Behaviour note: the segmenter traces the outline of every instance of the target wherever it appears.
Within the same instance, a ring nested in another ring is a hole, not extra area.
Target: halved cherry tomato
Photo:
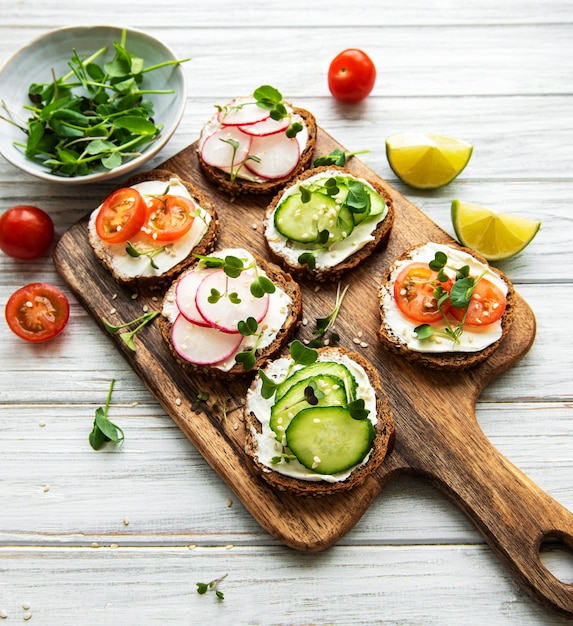
[[[471,326],[484,326],[496,322],[504,313],[506,306],[506,298],[503,292],[493,283],[485,278],[481,278],[475,285],[464,322],[464,324]],[[451,307],[450,312],[458,321],[462,320],[466,311],[462,308]]]
[[[5,308],[5,316],[10,329],[19,337],[31,342],[42,342],[52,339],[61,333],[69,320],[69,302],[65,294],[56,287],[46,283],[37,282],[28,284],[14,292],[10,297]]]
[[[136,189],[127,187],[117,190],[107,197],[101,206],[97,215],[95,224],[98,237],[108,243],[123,243],[134,237],[140,230],[144,223],[147,213],[147,205],[141,194]]]
[[[418,322],[429,323],[440,320],[448,311],[450,306],[448,298],[439,310],[437,300],[434,294],[436,287],[440,286],[449,293],[452,285],[451,279],[446,282],[440,282],[437,278],[437,272],[432,270],[427,263],[414,262],[401,269],[394,284],[394,298],[401,312],[407,317]]]
[[[53,222],[50,216],[40,208],[28,205],[18,205],[8,209],[0,217],[0,249],[6,254],[12,257],[23,260],[31,260],[39,258],[47,254],[51,247],[54,239],[55,231]]]
[[[333,97],[345,102],[357,102],[362,100],[370,94],[374,86],[376,78],[376,68],[369,56],[360,49],[346,49],[338,54],[332,61],[328,73],[328,85]]]
[[[160,242],[168,242],[177,240],[184,236],[189,230],[193,224],[195,207],[194,203],[190,200],[182,196],[168,195],[153,197],[151,202],[143,229],[153,240]]]

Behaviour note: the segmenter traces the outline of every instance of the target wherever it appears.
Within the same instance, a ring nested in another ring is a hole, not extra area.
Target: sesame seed
[[[124,526],[128,526],[129,524],[130,523],[128,518],[124,518],[123,520],[123,524]]]
[[[370,345],[366,342],[361,342],[360,345],[360,347],[364,348],[368,348],[369,346]]]
[[[181,406],[182,401],[179,397],[175,399],[175,403],[177,406]]]
[[[23,614],[23,620],[27,621],[31,619],[32,615],[31,612],[27,611]]]
[[[232,507],[233,503],[232,499],[228,498],[227,501],[227,506],[228,508]]]

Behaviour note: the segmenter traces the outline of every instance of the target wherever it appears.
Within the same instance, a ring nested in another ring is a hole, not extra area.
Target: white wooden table
[[[324,553],[304,554],[282,546],[263,531],[183,435],[85,311],[70,295],[72,316],[64,335],[47,345],[26,345],[0,324],[0,621],[66,626],[173,624],[565,624],[568,620],[551,613],[524,593],[462,513],[445,497],[417,479],[401,479],[387,486],[353,530]],[[361,159],[451,234],[450,201],[456,198],[543,220],[542,230],[525,253],[501,265],[536,314],[537,340],[525,358],[485,389],[476,408],[480,425],[496,447],[552,497],[573,511],[573,339],[568,327],[573,299],[573,4],[572,0],[378,1],[283,2],[204,0],[61,2],[0,0],[0,63],[38,34],[65,25],[115,24],[145,29],[191,60],[185,67],[190,86],[186,113],[176,135],[150,165],[155,167],[193,142],[214,105],[268,82],[290,99],[314,112],[321,126],[351,150],[370,149]],[[386,162],[384,139],[402,129],[438,132],[468,140],[476,146],[471,162],[458,181],[437,192],[415,192],[398,182]],[[65,188],[28,177],[0,158],[0,210],[19,203],[36,204],[51,213],[59,235],[90,210],[112,185]],[[341,106],[328,93],[326,74],[331,58],[345,47],[360,47],[372,55],[379,72],[374,94],[357,106]],[[50,258],[25,263],[0,255],[0,300],[2,307],[15,288],[42,279],[66,289]],[[95,409],[104,403],[111,378],[117,380],[110,414],[127,434],[123,447],[95,452],[87,444]],[[572,554],[552,546],[542,554],[544,563],[563,581],[573,582]],[[223,576],[224,601],[196,594],[196,584]]]

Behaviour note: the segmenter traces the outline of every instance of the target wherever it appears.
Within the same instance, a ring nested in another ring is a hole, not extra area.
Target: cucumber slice
[[[308,202],[303,204],[300,193],[291,194],[277,207],[274,217],[275,226],[280,233],[290,240],[301,243],[326,243],[320,240],[320,234],[326,230],[329,234],[328,243],[339,241],[347,237],[352,231],[354,227],[354,219],[349,209],[344,205],[337,203],[335,199],[319,192],[312,192]]]
[[[272,406],[270,420],[270,427],[276,434],[277,440],[282,441],[286,430],[291,420],[300,410],[315,406],[346,406],[347,398],[343,382],[340,378],[330,375],[320,375],[311,378],[302,380],[291,386],[281,399]],[[310,404],[306,389],[312,384],[317,391],[315,397],[316,403]]]
[[[317,361],[296,371],[279,384],[275,392],[275,403],[279,401],[292,386],[302,380],[310,378],[319,374],[335,376],[341,379],[344,385],[348,404],[356,399],[357,382],[350,370],[346,366],[341,363],[329,361]]]
[[[343,407],[313,407],[299,411],[291,421],[286,431],[286,442],[291,451],[306,468],[320,474],[336,474],[346,470],[360,463],[371,449],[375,436],[375,428],[369,419],[357,420],[352,417],[350,411]]]

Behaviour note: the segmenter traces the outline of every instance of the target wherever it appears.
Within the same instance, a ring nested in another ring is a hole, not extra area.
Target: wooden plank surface
[[[269,536],[204,460],[65,284],[48,258],[24,264],[0,254],[0,303],[22,284],[39,279],[59,285],[71,299],[71,321],[63,336],[48,346],[24,346],[0,323],[0,611],[19,622],[28,603],[34,624],[236,624],[473,625],[477,622],[495,625],[562,626],[571,622],[530,599],[452,500],[417,477],[403,476],[387,484],[353,529],[328,550],[317,553],[293,552]],[[560,504],[573,511],[572,455],[573,341],[567,330],[566,312],[573,307],[570,204],[573,194],[571,125],[573,5],[562,0],[497,2],[484,0],[397,3],[331,0],[326,7],[301,0],[278,4],[255,0],[239,5],[228,0],[200,2],[134,0],[67,3],[23,0],[16,3],[1,2],[0,63],[38,34],[63,25],[110,23],[142,28],[166,42],[182,57],[188,56],[189,104],[177,133],[149,166],[155,167],[187,147],[217,104],[263,80],[279,86],[292,100],[314,112],[322,127],[351,149],[371,149],[361,159],[451,235],[450,199],[457,198],[543,220],[542,230],[524,254],[501,264],[535,314],[538,332],[528,355],[487,385],[475,406],[478,423],[493,446]],[[444,189],[422,193],[402,185],[391,172],[384,153],[384,138],[393,131],[412,130],[444,132],[471,141],[476,149],[462,176]],[[0,159],[0,209],[23,201],[43,207],[52,215],[59,237],[112,189],[106,184],[71,190],[30,178]],[[325,79],[328,63],[340,49],[350,46],[364,47],[376,62],[380,74],[373,94],[359,106],[342,106],[329,96]],[[117,379],[110,411],[127,434],[123,448],[93,452],[87,440],[95,409],[104,402],[111,377]],[[550,545],[540,558],[560,580],[573,581],[572,553],[561,554]],[[194,583],[227,573],[224,603],[196,594]]]

